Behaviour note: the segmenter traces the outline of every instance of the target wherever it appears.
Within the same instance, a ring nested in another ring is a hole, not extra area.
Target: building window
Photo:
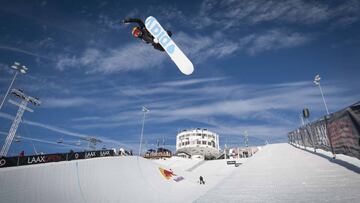
[[[197,140],[197,144],[201,144],[201,141]]]
[[[202,144],[205,145],[206,145],[207,142],[206,141],[202,141]]]

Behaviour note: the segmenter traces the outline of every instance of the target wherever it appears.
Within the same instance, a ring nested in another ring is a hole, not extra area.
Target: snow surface
[[[192,168],[194,166],[202,162],[204,160],[202,159],[188,159],[180,157],[175,157],[174,155],[174,157],[162,159],[154,160],[154,162],[168,167],[174,169],[184,170],[188,170]]]
[[[0,169],[0,202],[49,202],[53,203],[60,202],[192,202],[320,202],[328,201],[333,202],[358,202],[360,198],[360,178],[359,173],[360,160],[345,156],[336,156],[349,162],[339,160],[333,161],[329,153],[320,151],[320,156],[286,144],[267,145],[251,158],[236,160],[244,164],[237,167],[225,164],[227,160],[204,161],[184,159],[175,157],[170,159],[153,161],[134,156],[130,157],[108,157],[16,167],[4,168]],[[177,175],[185,177],[183,181],[166,180],[159,171],[159,166],[170,169]],[[200,185],[198,181],[200,175],[204,177],[206,185]],[[188,168],[194,168],[190,172]]]
[[[219,179],[209,180],[209,184],[203,185],[199,185],[198,181],[199,177],[199,173],[183,171],[181,169],[171,168],[174,173],[186,179],[176,183],[173,179],[167,180],[162,176],[159,170],[159,164],[149,160],[135,156],[121,157],[108,157],[43,164],[17,167],[3,168],[0,171],[0,202],[27,202],[31,203],[44,202],[72,202],[76,203],[87,202],[191,202],[215,185]],[[216,161],[229,169],[229,173],[223,175],[223,177],[228,176],[235,167],[227,166],[223,159],[222,161]],[[193,164],[199,163],[196,159]],[[163,166],[166,170],[170,167]],[[186,162],[189,160],[181,160]],[[210,171],[214,169],[209,168]]]
[[[360,202],[360,172],[359,168],[360,160],[342,155],[337,155],[337,160],[333,160],[330,153],[318,149],[318,154],[314,154],[308,151],[296,148],[288,144],[277,144],[264,147],[262,151],[258,153],[251,159],[239,167],[232,175],[227,177],[218,185],[210,190],[194,202]]]

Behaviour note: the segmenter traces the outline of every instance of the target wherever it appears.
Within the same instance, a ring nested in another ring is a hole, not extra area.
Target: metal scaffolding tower
[[[15,62],[14,63],[12,66],[10,66],[14,71],[15,69],[15,72],[14,76],[6,93],[1,102],[0,106],[0,110],[1,110],[4,103],[5,102],[10,90],[11,89],[16,78],[18,74],[18,73],[25,74],[27,73],[28,69],[26,66],[19,64],[21,63]]]
[[[12,89],[11,92],[12,95],[22,99],[21,103],[20,104],[12,100],[9,100],[9,102],[17,106],[19,106],[16,116],[9,131],[9,133],[2,148],[0,153],[0,157],[5,157],[7,154],[10,148],[10,146],[14,138],[19,125],[21,121],[23,115],[25,111],[33,112],[34,111],[26,106],[29,102],[35,106],[40,106],[41,102],[38,98],[34,98],[25,94],[22,89]]]

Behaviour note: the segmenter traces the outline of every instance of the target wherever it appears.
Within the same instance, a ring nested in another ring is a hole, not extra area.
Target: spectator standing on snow
[[[202,176],[200,176],[199,179],[200,180],[200,184],[205,184],[205,181],[204,181]]]

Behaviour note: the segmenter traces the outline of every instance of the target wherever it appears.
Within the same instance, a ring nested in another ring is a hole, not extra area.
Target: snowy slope
[[[84,160],[44,164],[19,167],[5,168],[0,170],[0,202],[50,202],[54,203],[59,202],[133,202],[190,202],[197,197],[196,193],[191,195],[192,191],[203,190],[195,181],[187,177],[182,182],[176,182],[172,180],[166,180],[159,171],[159,166],[151,161],[141,158],[133,156],[134,157],[108,157]],[[181,172],[174,170],[175,174],[182,175]]]
[[[348,161],[352,159],[352,168],[347,164],[340,165],[343,161],[332,162],[331,158],[327,159],[325,155],[320,156],[294,147],[288,144],[277,144],[275,145],[267,145],[264,149],[238,168],[232,175],[227,177],[218,185],[196,200],[196,202],[328,202],[359,202],[360,198],[360,177],[358,168],[356,166],[360,162],[357,159],[347,158]]]
[[[225,160],[206,161],[190,172],[185,170],[199,162],[180,159],[172,159],[155,162],[134,156],[130,157],[107,157],[92,159],[5,168],[0,169],[0,202],[10,203],[15,202],[49,202],[53,203],[62,202],[181,202],[320,202],[328,201],[333,202],[357,202],[360,197],[360,172],[355,170],[360,166],[360,160],[343,156],[338,156],[352,163],[344,166],[341,160],[334,163],[323,157],[291,146],[287,144],[268,145],[251,158],[238,160],[238,161],[244,163],[238,167],[227,165]],[[168,169],[167,165],[172,166],[173,173],[185,177],[183,181],[166,180],[158,170],[161,165]],[[204,177],[206,185],[199,185],[198,180],[200,175]],[[185,167],[181,167],[183,161]]]
[[[174,169],[185,170],[183,171],[187,170],[200,162],[204,161],[201,159],[189,159],[178,157],[172,157],[170,158],[154,160],[153,160],[154,162],[168,167]]]

